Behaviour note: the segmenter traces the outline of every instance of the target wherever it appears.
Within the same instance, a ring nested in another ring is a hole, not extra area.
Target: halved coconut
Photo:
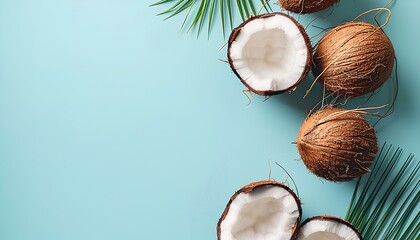
[[[359,231],[350,223],[346,221],[336,217],[328,216],[317,216],[305,220],[300,229],[297,240],[361,240],[363,239]]]
[[[312,49],[309,38],[304,29],[296,20],[289,16],[282,13],[270,13],[252,17],[233,30],[228,41],[228,57],[229,63],[233,71],[242,82],[248,89],[257,94],[265,96],[294,91],[300,82],[305,79],[309,71],[312,57]]]
[[[301,217],[301,210],[300,201],[293,191],[283,184],[273,181],[260,181],[245,186],[235,193],[231,198],[217,225],[217,230],[218,240],[281,240],[291,239],[295,236]]]

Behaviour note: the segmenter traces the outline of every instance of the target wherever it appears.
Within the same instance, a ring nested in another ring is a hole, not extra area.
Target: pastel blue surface
[[[302,96],[313,78],[309,77],[294,94],[274,97],[265,102],[257,98],[246,108],[247,100],[242,92],[244,88],[225,63],[217,59],[225,59],[225,50],[218,51],[225,41],[220,32],[220,23],[216,21],[209,41],[205,33],[197,40],[195,35],[178,32],[182,17],[164,22],[156,14],[167,6],[149,8],[150,0],[68,0],[8,1],[2,0],[0,4],[0,240],[112,239],[216,239],[216,224],[228,200],[235,190],[250,182],[268,178],[267,161],[271,161],[273,179],[284,181],[285,173],[273,165],[275,160],[280,163],[295,177],[303,203],[304,217],[323,214],[344,216],[355,183],[335,184],[322,181],[306,171],[293,142],[306,113],[320,97],[317,87],[305,101]],[[399,63],[400,93],[394,114],[380,123],[377,128],[380,142],[389,141],[419,156],[418,143],[420,115],[419,101],[420,79],[418,73],[420,55],[418,25],[420,18],[416,11],[420,6],[419,1],[398,1],[392,7],[393,15],[385,30],[394,44]],[[354,17],[365,10],[385,5],[388,0],[365,1],[347,0],[337,6],[328,20],[318,20],[315,25],[329,27]],[[375,106],[383,104],[390,97],[392,86],[388,84],[368,105]],[[299,17],[303,25],[308,24],[317,14]],[[309,36],[315,36],[320,29],[308,27]],[[371,21],[372,14],[363,18]]]

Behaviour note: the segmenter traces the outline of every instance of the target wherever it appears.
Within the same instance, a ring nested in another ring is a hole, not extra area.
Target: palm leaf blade
[[[182,5],[170,15],[163,20],[166,20],[175,16],[186,9],[192,6],[193,4],[193,0],[188,0]]]
[[[367,176],[358,179],[346,216],[346,219],[359,229],[365,240],[374,240],[378,239],[387,240],[411,240],[418,239],[420,227],[420,217],[419,213],[415,211],[420,203],[420,178],[419,174],[420,168],[420,163],[415,161],[414,155],[410,154],[400,165],[399,163],[402,156],[402,150],[399,148],[394,149],[392,146],[385,143],[378,155],[372,168],[372,172]]]
[[[197,0],[194,0],[194,1],[190,7],[187,13],[181,26],[181,30],[183,29],[187,21],[192,10],[194,5],[195,5],[196,1]]]
[[[269,3],[268,4],[268,0],[260,0],[263,7],[267,12],[271,12],[273,11]]]
[[[208,7],[207,7],[209,3],[209,0],[203,0],[204,4],[204,6],[201,13],[200,14],[200,19],[197,33],[197,37],[198,37],[202,28],[204,20],[206,16]]]
[[[223,37],[225,37],[225,21],[224,8],[225,6],[224,1],[220,0],[219,0],[220,8],[220,13],[221,19],[222,29]]]
[[[233,29],[233,17],[231,4],[231,0],[227,0],[226,2],[227,2],[228,11],[230,24],[231,29]]]
[[[216,0],[212,0],[210,11],[209,15],[208,30],[208,35],[210,34],[211,26],[212,26],[212,22],[214,14],[214,12],[216,4]]]
[[[254,16],[258,14],[257,13],[254,5],[253,0],[248,0],[248,4],[250,7],[251,11]]]
[[[161,15],[167,14],[172,12],[173,11],[181,4],[182,4],[182,2],[186,1],[184,0],[178,0],[177,2],[165,11],[162,12],[157,14],[158,16]]]
[[[403,239],[409,239],[414,236],[416,232],[420,234],[420,212],[418,212],[414,220],[407,228],[403,235],[402,236]],[[416,227],[416,223],[417,221],[417,225]]]
[[[236,0],[237,5],[241,18],[244,22],[245,19],[245,16],[243,10],[241,0]]]
[[[175,0],[163,0],[159,1],[148,6],[156,6],[162,4],[164,4]]]
[[[248,6],[246,0],[241,0],[241,5],[243,6],[245,18],[248,18],[250,15],[249,7]]]
[[[208,35],[210,36],[210,32],[217,15],[220,14],[221,28],[223,35],[225,38],[226,22],[229,21],[230,28],[233,29],[234,23],[234,12],[238,13],[243,22],[247,18],[253,15],[258,15],[254,0],[236,0],[236,4],[231,5],[233,0],[201,0],[200,4],[196,4],[198,0],[158,0],[158,1],[148,6],[155,6],[165,4],[173,4],[168,8],[156,15],[168,15],[164,20],[168,19],[185,12],[185,17],[180,28],[183,29],[190,16],[192,23],[186,32],[188,32],[197,25],[197,34],[198,36],[206,20],[208,25],[207,28]],[[261,9],[265,9],[268,13],[272,11],[271,7],[266,0],[260,0],[261,5]],[[192,10],[196,10],[196,16],[191,16]]]
[[[202,1],[195,17],[190,26],[188,30],[189,32],[195,25],[196,27],[196,25],[200,19],[204,6],[205,1]]]
[[[365,231],[367,235],[372,231],[368,231],[373,229],[375,228],[370,228],[373,223],[377,221],[381,215],[382,211],[386,206],[385,204],[389,197],[396,184],[398,183],[406,170],[410,162],[411,161],[405,161],[405,162],[403,166],[398,173],[391,185],[386,191],[380,202],[377,207],[374,211],[375,215],[374,213],[375,218],[367,224],[364,225],[361,229],[361,231]],[[387,216],[388,216],[392,213],[393,207],[394,206],[396,205],[398,201],[405,192],[409,184],[409,181],[407,181],[403,188],[398,192],[397,197],[396,196],[385,213],[383,218],[379,221],[382,223],[387,220]],[[382,224],[377,224],[376,227],[380,226]]]

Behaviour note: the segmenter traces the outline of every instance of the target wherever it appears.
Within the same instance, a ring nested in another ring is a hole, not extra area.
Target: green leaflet
[[[225,12],[224,14],[225,9],[225,5],[224,1],[219,1],[220,7],[221,19],[222,29],[223,37],[225,37]]]
[[[209,19],[208,24],[208,32],[209,34],[212,26],[212,23],[214,15],[214,12],[216,4],[216,0],[212,0],[210,11]]]
[[[359,229],[365,240],[415,240],[420,238],[420,217],[418,206],[420,199],[420,178],[419,174],[420,168],[420,162],[411,154],[401,163],[401,158],[403,154],[402,149],[394,147],[385,143],[378,154],[370,174],[358,179],[350,204],[346,219]]]
[[[171,18],[185,12],[185,17],[181,26],[183,30],[188,21],[189,24],[188,31],[195,29],[198,37],[203,26],[207,21],[207,32],[209,36],[214,22],[219,15],[220,17],[222,33],[225,37],[226,25],[226,21],[228,21],[231,29],[233,29],[235,18],[234,12],[238,13],[242,20],[245,20],[249,17],[258,14],[259,9],[263,9],[267,12],[271,12],[271,6],[265,0],[188,0],[161,0],[149,5],[154,6],[165,4],[172,4],[164,11],[157,14],[160,15],[168,15],[164,20]],[[233,1],[237,3],[232,4]]]

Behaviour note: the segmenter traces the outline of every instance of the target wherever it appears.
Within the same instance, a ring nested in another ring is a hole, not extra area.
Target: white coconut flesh
[[[225,218],[221,223],[220,228],[221,232],[220,239],[227,240],[269,240],[290,239],[295,224],[300,215],[298,206],[294,197],[286,190],[277,186],[264,186],[266,187],[257,188],[248,193],[241,193],[231,202],[229,211]]]
[[[338,222],[334,221],[322,220],[312,220],[303,225],[299,232],[298,240],[360,240],[357,233],[350,227],[345,224]]]
[[[255,18],[244,25],[230,47],[230,57],[233,67],[241,78],[244,81],[253,89],[259,91],[282,91],[287,90],[293,86],[299,81],[307,66],[308,48],[306,44],[305,39],[295,22],[287,16],[279,15],[275,15],[264,18]]]

